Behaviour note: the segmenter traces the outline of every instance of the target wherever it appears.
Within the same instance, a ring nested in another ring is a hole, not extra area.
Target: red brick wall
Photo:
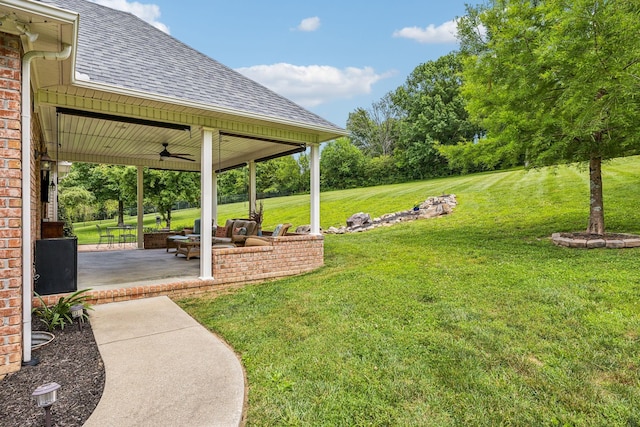
[[[21,316],[22,318],[21,301],[22,268],[21,259],[21,216],[22,212],[21,185],[21,174],[20,87],[21,47],[20,38],[0,32],[0,267],[0,378],[6,374],[20,369],[22,355]]]
[[[216,249],[213,252],[212,271],[216,282],[225,284],[241,282],[245,283],[305,273],[323,266],[323,236],[300,235],[300,236],[287,236],[274,239],[272,246],[260,246],[240,248]]]

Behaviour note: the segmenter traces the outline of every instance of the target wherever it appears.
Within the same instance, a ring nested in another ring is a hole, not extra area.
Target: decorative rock
[[[625,239],[625,247],[628,248],[635,248],[640,247],[640,238],[631,238],[629,239]]]
[[[606,247],[612,249],[620,249],[625,247],[625,243],[624,240],[607,240],[606,243]]]
[[[300,225],[302,226],[298,226],[295,231],[296,234],[309,234],[310,232],[311,226],[309,225]]]
[[[606,234],[602,236],[592,235],[584,233],[553,233],[551,238],[555,245],[573,248],[585,248],[589,249],[598,248],[607,248],[616,249],[640,247],[640,236],[629,234]]]
[[[603,239],[593,239],[587,241],[587,247],[588,249],[597,248],[602,248],[606,247],[606,241]]]
[[[414,211],[413,209],[385,214],[372,220],[369,214],[361,212],[353,215],[347,219],[347,227],[343,226],[339,228],[331,227],[323,232],[326,234],[343,234],[347,233],[368,231],[383,226],[391,226],[398,223],[406,221],[411,221],[419,219],[428,219],[450,214],[457,203],[455,195],[444,195],[439,197],[430,197],[420,204],[418,210]],[[303,233],[306,231],[298,231],[303,227],[298,227],[295,233]]]
[[[362,212],[354,214],[352,216],[347,219],[346,224],[347,222],[347,227],[353,227],[351,228],[361,227],[363,226],[371,223],[371,218],[369,214],[366,214]]]

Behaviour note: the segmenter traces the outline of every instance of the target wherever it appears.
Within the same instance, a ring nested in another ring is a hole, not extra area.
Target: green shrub
[[[90,297],[84,293],[92,289],[88,288],[79,290],[68,296],[60,298],[56,304],[50,307],[46,306],[45,302],[39,294],[35,293],[43,306],[32,309],[32,313],[42,321],[50,332],[59,327],[62,331],[67,324],[73,324],[73,319],[71,311],[71,307],[80,303],[84,308],[82,314],[82,321],[86,320],[88,317],[85,310],[92,310],[91,305],[85,301]]]

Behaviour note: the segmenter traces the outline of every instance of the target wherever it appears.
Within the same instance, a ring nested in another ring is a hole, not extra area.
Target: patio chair
[[[114,239],[114,235],[111,234],[109,229],[107,228],[103,234],[102,227],[101,229],[100,225],[96,224],[97,230],[98,228],[99,237],[99,241],[97,245],[98,246],[101,244],[103,239],[106,239],[109,248],[113,245]]]
[[[119,236],[119,243],[124,245],[128,243],[135,243],[136,239],[136,235],[134,232],[134,228],[130,226],[125,226],[121,231],[120,235]]]
[[[284,224],[278,224],[274,229],[271,235],[259,236],[249,236],[245,242],[245,246],[267,246],[271,245],[274,238],[285,236],[288,230],[292,225],[291,223],[286,223]]]

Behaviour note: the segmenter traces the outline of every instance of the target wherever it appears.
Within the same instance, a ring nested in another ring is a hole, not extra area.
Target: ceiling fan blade
[[[188,161],[195,162],[195,160],[190,158],[189,158],[174,154],[173,154],[170,156],[169,157],[178,159]]]

